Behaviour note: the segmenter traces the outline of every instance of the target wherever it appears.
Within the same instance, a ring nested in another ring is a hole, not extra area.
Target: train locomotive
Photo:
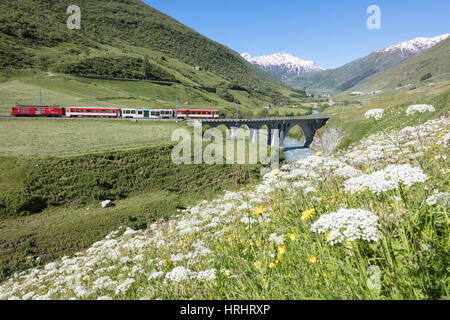
[[[177,118],[181,120],[188,119],[216,119],[220,117],[219,110],[195,109],[161,109],[139,108],[126,108],[104,107],[91,107],[71,106],[67,107],[55,106],[28,106],[19,105],[11,107],[11,116],[18,117],[71,117],[94,118],[118,118],[141,119],[173,119]]]

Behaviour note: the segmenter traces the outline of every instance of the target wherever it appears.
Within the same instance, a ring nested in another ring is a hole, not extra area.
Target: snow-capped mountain
[[[291,54],[287,53],[280,53],[268,55],[257,57],[253,57],[248,53],[242,53],[241,56],[248,61],[254,65],[259,67],[267,72],[268,72],[283,80],[297,76],[301,74],[315,72],[320,71],[325,70],[319,66],[312,61],[303,60]]]
[[[409,41],[399,43],[385,48],[375,52],[383,53],[399,51],[402,54],[414,54],[428,49],[434,46],[440,42],[448,38],[450,34],[446,34],[431,38],[419,37]]]
[[[409,60],[430,50],[438,44],[449,38],[450,34],[446,34],[429,38],[421,37],[393,45],[380,50],[375,51],[368,55],[348,63],[338,68],[314,73],[301,74],[293,78],[285,79],[285,82],[292,87],[300,89],[307,90],[312,93],[328,93],[333,94],[349,90],[372,80],[377,77],[382,73],[392,69]]]

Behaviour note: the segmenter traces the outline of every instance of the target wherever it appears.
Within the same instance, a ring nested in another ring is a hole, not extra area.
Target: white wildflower
[[[168,272],[165,276],[166,279],[177,282],[190,279],[195,276],[195,273],[188,269],[182,266],[177,266],[179,267],[175,267],[172,271]]]
[[[427,198],[426,202],[428,206],[433,206],[438,204],[441,205],[447,209],[449,209],[450,207],[450,193],[438,193]]]
[[[155,271],[153,272],[152,272],[148,278],[149,282],[151,280],[160,278],[164,276],[164,272],[159,271]]]
[[[197,280],[202,280],[211,281],[216,279],[216,269],[209,269],[211,270],[207,270],[198,272],[197,276]]]
[[[124,282],[116,287],[115,294],[117,295],[121,293],[124,294],[130,287],[134,282],[135,284],[135,279],[129,278],[127,278]]]
[[[369,174],[365,174],[355,178],[348,179],[345,183],[345,191],[353,193],[358,193],[365,190],[369,190],[377,194],[398,188],[399,182],[407,186],[412,186],[413,184],[426,181],[427,177],[420,168],[412,167],[409,165],[390,165],[386,169]]]
[[[384,109],[371,109],[365,113],[365,116],[368,120],[370,118],[374,118],[375,120],[379,120],[383,117]]]
[[[270,241],[268,242],[274,242],[275,244],[275,245],[279,246],[284,244],[284,238],[280,236],[275,233],[274,233],[270,235],[268,240]]]
[[[412,105],[407,108],[406,113],[408,116],[417,113],[434,112],[436,111],[434,107],[432,105],[428,105],[422,104],[420,105]]]
[[[311,231],[321,234],[327,234],[327,241],[332,244],[341,243],[347,240],[352,241],[359,239],[369,241],[379,241],[378,226],[378,217],[376,216],[370,211],[359,209],[340,209],[336,212],[322,215],[311,227]]]

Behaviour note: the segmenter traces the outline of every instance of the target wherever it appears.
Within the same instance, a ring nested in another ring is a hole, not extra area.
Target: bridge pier
[[[259,144],[259,129],[251,128],[250,129],[250,143],[255,144]]]
[[[276,129],[278,128],[274,129],[271,129],[272,134],[271,135],[271,141],[270,145],[276,147],[283,147],[283,143],[281,139],[280,138],[280,129]]]
[[[300,125],[304,133],[305,137],[305,143],[304,147],[307,148],[312,144],[315,134],[315,133],[317,130],[318,129],[315,122],[310,122],[306,123],[301,123]],[[321,127],[320,125],[319,129]]]
[[[234,139],[237,139],[238,137],[238,127],[230,127],[229,130],[229,136]]]

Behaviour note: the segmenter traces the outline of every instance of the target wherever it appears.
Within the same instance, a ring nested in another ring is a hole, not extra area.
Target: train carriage
[[[144,118],[144,114],[147,115],[147,119],[148,117],[148,111],[144,112],[144,110],[143,109],[127,108],[122,108],[122,118],[131,118],[129,119],[138,118]]]
[[[123,108],[122,111],[122,117],[124,118],[139,119],[169,119],[173,118],[173,111],[168,109],[141,109],[127,108]]]
[[[101,107],[88,107],[73,106],[69,107],[66,107],[66,116],[71,117],[99,117],[116,118],[121,117],[121,108]]]
[[[174,115],[177,115],[177,118],[182,119],[190,118],[193,119],[197,118],[198,119],[218,119],[219,117],[219,110],[215,110],[193,109],[177,109],[179,110],[174,110]]]
[[[62,117],[65,113],[64,107],[50,106],[34,106],[18,105],[11,108],[11,115],[15,117]]]

